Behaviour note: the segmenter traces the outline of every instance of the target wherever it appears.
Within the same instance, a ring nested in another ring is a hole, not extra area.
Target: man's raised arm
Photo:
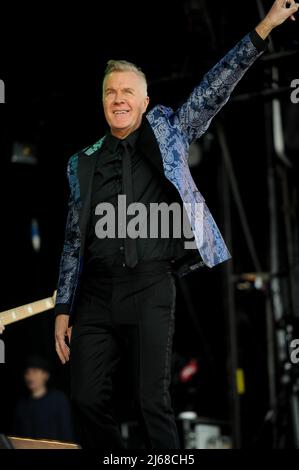
[[[276,0],[266,16],[253,31],[249,33],[233,48],[206,74],[201,82],[193,91],[187,100],[172,116],[173,123],[186,137],[189,143],[200,137],[208,128],[212,119],[226,103],[235,87],[248,69],[262,53],[266,49],[267,45],[266,39],[270,32],[289,18],[295,20],[294,14],[298,11],[299,5],[292,0]]]

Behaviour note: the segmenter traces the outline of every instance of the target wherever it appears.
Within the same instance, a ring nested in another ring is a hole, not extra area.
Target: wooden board
[[[43,439],[22,438],[14,436],[6,436],[12,445],[14,449],[79,449],[81,448],[78,444],[74,443],[59,441]]]

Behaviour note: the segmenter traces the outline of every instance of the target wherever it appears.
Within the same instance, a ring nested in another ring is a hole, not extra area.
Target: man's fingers
[[[55,345],[56,351],[62,363],[65,364],[69,360],[70,352],[69,346],[67,345],[65,339],[67,335],[69,338],[69,330],[68,326],[69,316],[65,314],[61,314],[56,317],[55,324]]]
[[[64,337],[65,336],[57,335],[56,336],[56,344],[55,342],[56,347],[56,351],[59,357],[63,364],[69,360],[69,348],[65,342]]]
[[[299,3],[296,3],[295,0],[276,0],[266,17],[265,16],[266,24],[270,24],[270,30],[280,25],[289,19],[293,21],[297,20],[295,16],[298,11],[299,7]]]
[[[294,15],[298,10],[299,6],[299,4],[295,3],[296,2],[290,1],[291,5],[288,9],[288,16],[292,21],[296,21],[296,19]]]
[[[69,359],[69,353],[67,345],[65,343],[63,344],[57,341],[56,346],[56,350],[59,357],[62,363],[65,364]]]
[[[56,340],[55,344],[56,348],[56,351],[60,359],[63,364],[66,362],[66,358],[64,349],[63,342],[62,345],[60,340]]]
[[[291,8],[289,8],[292,13],[296,13],[297,12],[299,7],[299,3],[297,3],[293,2],[293,4],[289,7]]]
[[[65,359],[63,354],[60,348],[60,346],[57,340],[55,343],[55,348],[57,353],[59,357],[59,358],[63,364],[65,363]]]
[[[71,340],[72,331],[72,327],[69,327],[67,332],[69,344],[70,344]]]
[[[299,4],[294,1],[296,0],[287,0],[283,2],[283,7],[287,9],[287,13],[289,17],[293,20],[295,20],[296,19],[294,15],[298,10]]]

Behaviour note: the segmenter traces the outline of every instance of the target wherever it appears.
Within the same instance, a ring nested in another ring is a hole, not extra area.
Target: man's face
[[[49,374],[48,372],[38,368],[34,367],[28,367],[25,371],[24,376],[25,382],[29,390],[32,392],[36,391],[45,386],[49,378]]]
[[[140,126],[143,114],[148,106],[149,99],[147,95],[144,82],[140,76],[132,71],[113,72],[106,77],[103,92],[103,103],[105,118],[110,127],[111,133],[117,137],[124,138]]]

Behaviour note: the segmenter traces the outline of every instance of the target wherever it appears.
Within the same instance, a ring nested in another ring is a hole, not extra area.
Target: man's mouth
[[[130,111],[128,110],[117,110],[112,112],[114,113],[112,114],[119,115],[123,115],[128,113]]]

